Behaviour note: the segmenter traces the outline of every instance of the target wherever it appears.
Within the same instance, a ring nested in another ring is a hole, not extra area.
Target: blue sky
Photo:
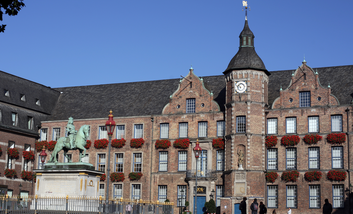
[[[196,76],[221,75],[239,48],[239,35],[244,25],[244,13],[241,0],[117,0],[95,1],[91,0],[31,1],[25,0],[26,6],[16,17],[4,16],[3,24],[8,24],[5,33],[0,33],[0,70],[52,87],[76,86],[166,79],[184,77],[192,64]],[[349,0],[305,0],[248,0],[251,9],[248,13],[249,26],[255,35],[255,49],[269,71],[296,69],[302,62],[304,55],[309,66],[317,67],[353,65],[353,16],[351,12],[353,1]]]

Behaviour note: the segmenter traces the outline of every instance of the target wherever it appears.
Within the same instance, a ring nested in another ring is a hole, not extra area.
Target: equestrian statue
[[[86,152],[86,148],[85,148],[89,134],[90,130],[90,126],[86,125],[81,126],[81,127],[78,132],[77,130],[76,132],[75,127],[73,124],[73,119],[74,118],[70,117],[67,124],[66,128],[68,136],[66,137],[62,137],[58,139],[50,159],[48,162],[54,163],[58,162],[57,158],[57,154],[62,150],[64,150],[64,156],[67,158],[68,162],[72,162],[67,153],[70,150],[75,150],[79,149],[80,153],[79,158],[79,162],[82,162],[82,158],[85,157]]]

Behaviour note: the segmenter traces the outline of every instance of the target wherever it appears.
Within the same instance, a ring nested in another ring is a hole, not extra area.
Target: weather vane
[[[245,18],[247,21],[247,10],[249,9],[250,12],[250,7],[248,7],[248,5],[247,1],[242,1],[243,7],[242,11],[243,10],[245,9]]]

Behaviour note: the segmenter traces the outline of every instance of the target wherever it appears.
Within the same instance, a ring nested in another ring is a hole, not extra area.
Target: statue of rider
[[[77,132],[75,129],[75,127],[73,123],[73,118],[71,117],[69,117],[67,127],[66,125],[67,136],[68,134],[67,143],[69,143],[71,149],[75,148],[74,147],[74,138]]]

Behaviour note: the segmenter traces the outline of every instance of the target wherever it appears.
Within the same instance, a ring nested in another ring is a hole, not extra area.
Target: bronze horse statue
[[[70,158],[68,157],[67,153],[69,150],[75,150],[80,149],[79,162],[82,162],[82,158],[85,157],[86,149],[85,147],[88,139],[90,130],[90,126],[86,125],[82,125],[78,132],[74,138],[74,148],[72,149],[70,144],[67,140],[67,137],[62,137],[58,139],[50,159],[48,162],[54,163],[58,162],[57,158],[57,154],[62,150],[64,150],[64,155],[68,160],[68,162],[71,162]]]

